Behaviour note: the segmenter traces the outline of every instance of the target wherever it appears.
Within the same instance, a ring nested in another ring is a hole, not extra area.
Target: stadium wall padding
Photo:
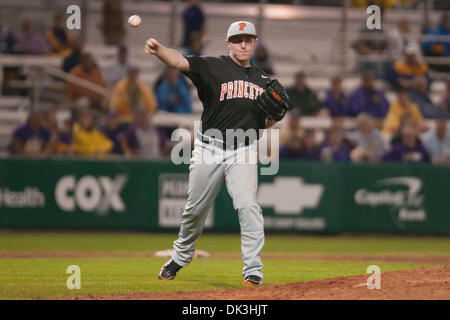
[[[274,175],[262,175],[260,166],[257,199],[262,208],[266,232],[307,232],[323,234],[358,233],[450,234],[450,167],[425,164],[346,164],[287,161],[280,162],[278,174]],[[177,232],[187,198],[188,178],[188,164],[177,165],[167,162],[136,160],[100,160],[56,158],[44,159],[0,158],[0,228],[69,229],[134,230]],[[238,217],[224,183],[205,223],[205,231],[239,233]]]

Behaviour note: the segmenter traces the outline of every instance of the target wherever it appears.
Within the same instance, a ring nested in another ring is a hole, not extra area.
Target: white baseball
[[[140,16],[136,15],[131,15],[133,16],[130,16],[128,20],[128,24],[134,27],[138,27],[141,24],[142,20]]]

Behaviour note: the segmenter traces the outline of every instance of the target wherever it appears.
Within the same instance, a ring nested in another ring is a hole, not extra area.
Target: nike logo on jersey
[[[242,98],[247,98],[252,100],[256,100],[257,96],[265,90],[257,85],[247,81],[239,80],[234,80],[236,81],[231,81],[221,84],[221,90],[220,101],[224,101],[225,99]]]
[[[262,78],[270,78],[267,76],[261,75]]]

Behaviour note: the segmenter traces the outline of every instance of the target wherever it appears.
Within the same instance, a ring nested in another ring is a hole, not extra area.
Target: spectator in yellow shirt
[[[78,117],[78,121],[74,124],[73,129],[73,149],[75,154],[82,155],[87,155],[100,156],[104,155],[109,154],[113,147],[113,142],[109,140],[106,136],[94,127],[94,121],[92,113],[89,109],[84,109],[79,111]]]
[[[404,88],[399,88],[397,92],[397,99],[393,101],[390,105],[388,113],[383,123],[383,133],[391,135],[398,131],[402,118],[405,114],[409,115],[412,121],[413,125],[417,128],[419,132],[424,132],[428,130],[428,126],[424,121],[422,115],[418,106],[410,101],[407,90]]]
[[[131,122],[133,118],[133,115],[139,107],[144,106],[152,115],[156,109],[156,100],[153,91],[145,84],[138,79],[139,75],[139,70],[135,65],[128,70],[128,76],[118,82],[114,88],[112,95],[112,108],[118,112],[122,121]]]
[[[429,73],[429,69],[428,64],[421,59],[420,54],[420,49],[416,43],[408,43],[404,50],[403,58],[396,61],[391,69],[387,72],[387,80],[395,87],[401,86],[407,88],[414,88],[414,78],[418,76],[426,77],[428,86],[430,84],[431,80]]]

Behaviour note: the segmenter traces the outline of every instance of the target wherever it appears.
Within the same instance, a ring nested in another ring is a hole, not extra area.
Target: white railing
[[[27,83],[31,88],[33,92],[33,102],[38,104],[39,102],[42,86],[46,83],[43,78],[43,74],[49,74],[61,80],[72,83],[100,94],[105,97],[107,97],[109,93],[107,89],[94,83],[65,72],[60,69],[62,61],[61,57],[49,56],[27,55],[0,55],[0,71],[6,66],[13,67],[24,67],[28,69],[29,77],[30,79]],[[0,88],[3,86],[2,79],[0,79]]]
[[[102,95],[102,96],[107,97],[109,92],[108,89],[96,84],[86,80],[65,72],[57,68],[50,66],[44,66],[43,70],[49,74],[50,74],[58,78],[77,85],[84,88],[88,89]]]

